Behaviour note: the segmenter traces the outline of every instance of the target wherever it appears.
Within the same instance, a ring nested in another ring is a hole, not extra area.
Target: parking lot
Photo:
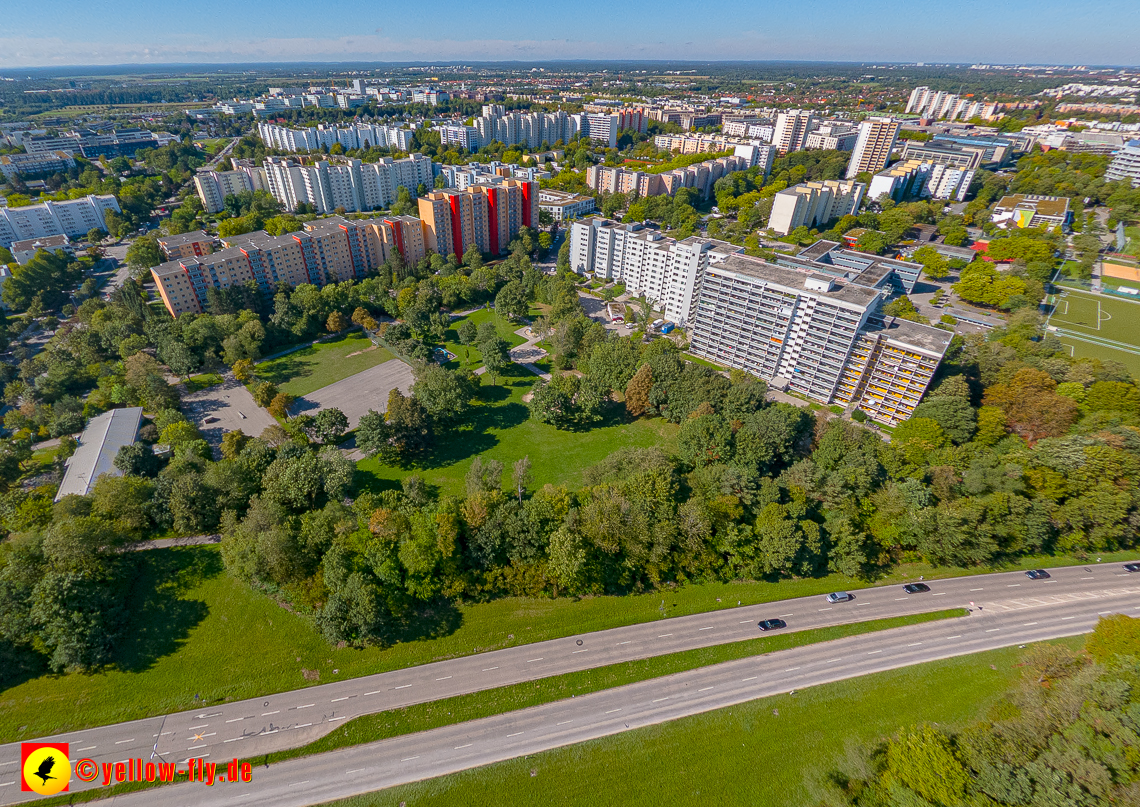
[[[245,386],[231,377],[223,383],[188,395],[183,400],[183,407],[189,419],[197,426],[212,447],[220,446],[224,433],[241,429],[247,436],[258,437],[267,426],[275,425],[276,421],[263,409],[257,406],[251,394]]]

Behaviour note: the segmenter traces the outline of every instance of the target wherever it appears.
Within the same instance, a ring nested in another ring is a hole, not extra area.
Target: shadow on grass
[[[46,674],[48,670],[48,660],[46,656],[32,648],[25,645],[17,645],[5,639],[0,639],[0,692],[17,686]]]
[[[186,547],[149,550],[138,554],[138,568],[127,604],[131,617],[123,640],[115,654],[115,664],[119,669],[130,672],[146,671],[160,658],[177,651],[192,629],[206,617],[209,607],[199,600],[180,599],[182,594],[206,580],[222,573],[222,560],[219,552]]]
[[[404,643],[441,638],[452,634],[463,625],[463,615],[451,601],[440,599],[409,611],[400,622],[393,625],[384,638],[386,644]]]

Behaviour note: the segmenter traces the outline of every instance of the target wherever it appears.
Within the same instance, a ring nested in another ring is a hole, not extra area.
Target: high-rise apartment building
[[[888,117],[873,117],[859,123],[859,135],[846,171],[846,178],[851,179],[863,172],[874,174],[885,168],[889,161],[902,123]]]
[[[660,174],[653,174],[616,167],[595,165],[587,169],[586,176],[587,185],[597,191],[611,193],[630,193],[636,191],[640,197],[660,195],[673,195],[682,187],[694,188],[703,197],[707,198],[716,180],[732,172],[749,169],[753,154],[748,157],[735,155],[706,161]]]
[[[467,186],[463,191],[448,189],[431,192],[418,200],[420,217],[423,224],[423,240],[427,250],[442,255],[454,253],[461,256],[473,243],[483,253],[501,254],[518,234],[520,227],[537,227],[539,212],[539,190],[537,182],[519,179],[484,177],[480,182]]]
[[[989,118],[998,112],[998,104],[979,101],[943,91],[932,91],[929,87],[921,86],[912,91],[906,109],[906,113],[914,113],[923,118],[958,120],[968,120],[976,117]]]
[[[364,212],[391,206],[398,198],[398,189],[403,186],[414,196],[421,185],[431,189],[434,183],[434,171],[430,157],[414,154],[404,159],[383,158],[373,163],[364,163],[356,158],[339,165],[320,161],[313,165],[300,165],[287,158],[266,158],[264,168],[267,189],[287,210],[295,210],[300,203],[311,204],[318,213],[334,213],[339,206],[348,212]]]
[[[964,201],[975,173],[974,169],[966,169],[914,159],[905,159],[874,175],[870,184],[868,194],[870,199],[876,200],[885,195],[899,202],[909,196]]]
[[[790,110],[778,114],[772,141],[781,156],[791,152],[803,149],[808,135],[812,130],[815,120],[815,115],[811,111],[803,110]]]
[[[186,257],[199,257],[209,254],[213,251],[213,238],[202,231],[198,230],[176,235],[159,237],[156,241],[168,261]]]
[[[853,181],[824,180],[802,183],[774,194],[768,226],[777,234],[786,235],[800,226],[816,227],[857,211],[867,186]]]
[[[1105,178],[1110,181],[1128,181],[1133,188],[1140,187],[1140,140],[1131,140],[1114,157],[1105,174]]]
[[[360,123],[343,126],[320,124],[314,127],[292,128],[263,122],[258,124],[258,133],[266,146],[281,151],[293,152],[316,151],[330,148],[338,143],[345,149],[359,149],[380,148],[410,152],[414,130],[392,125]]]
[[[730,255],[722,262],[708,264],[701,277],[699,293],[688,327],[692,338],[690,350],[696,355],[722,365],[746,370],[822,403],[856,404],[875,420],[893,425],[909,417],[931,380],[954,334],[931,327],[882,317],[879,310],[885,292],[854,280],[813,272],[809,267],[786,268],[742,255]]]
[[[115,195],[95,195],[59,202],[49,201],[38,204],[16,207],[0,207],[0,246],[7,247],[16,241],[59,235],[74,237],[84,235],[92,229],[106,229],[106,212],[122,213]]]
[[[221,172],[205,170],[201,170],[195,174],[194,181],[197,192],[206,212],[213,213],[221,211],[224,207],[225,197],[238,195],[244,191],[267,190],[264,170],[251,166],[241,166],[234,170]]]

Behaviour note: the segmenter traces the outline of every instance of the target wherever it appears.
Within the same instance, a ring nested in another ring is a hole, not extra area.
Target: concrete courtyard
[[[211,446],[219,447],[225,432],[240,430],[250,437],[258,437],[266,427],[277,424],[274,418],[256,404],[251,394],[246,387],[231,376],[224,383],[192,393],[183,399],[183,407],[189,420],[195,424]]]
[[[414,378],[411,367],[398,359],[393,359],[298,398],[291,409],[291,414],[314,414],[322,408],[339,408],[347,417],[350,428],[356,428],[362,416],[371,409],[382,413],[386,411],[389,392],[396,387],[405,395],[410,393]]]

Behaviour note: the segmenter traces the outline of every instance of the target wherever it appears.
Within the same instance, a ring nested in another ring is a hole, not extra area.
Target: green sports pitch
[[[1136,376],[1140,377],[1140,301],[1066,288],[1050,298],[1052,310],[1048,320],[1048,327],[1075,357],[1090,357],[1121,362]]]

